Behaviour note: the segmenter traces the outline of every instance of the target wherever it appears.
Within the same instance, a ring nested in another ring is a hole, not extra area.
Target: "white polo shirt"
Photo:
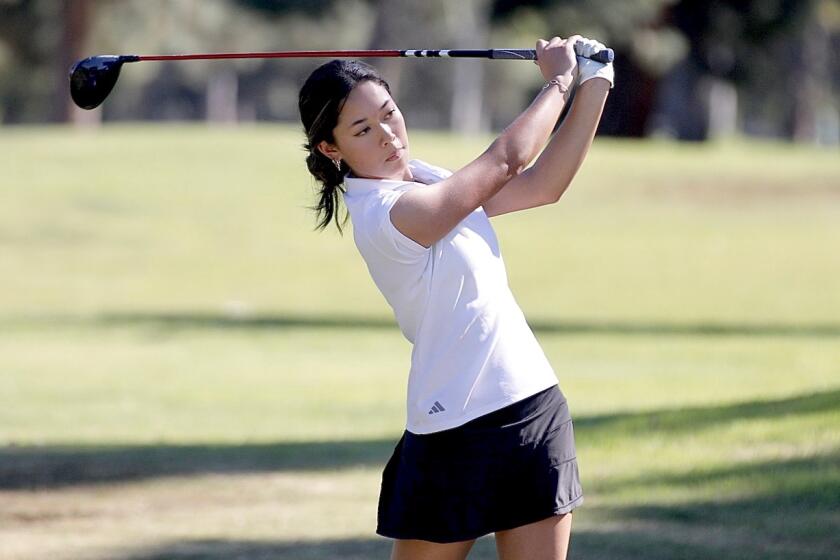
[[[408,383],[406,430],[418,434],[431,433],[453,428],[558,384],[554,372],[527,323],[509,288],[506,272],[496,236],[484,209],[479,207],[439,241],[427,249],[399,232],[390,220],[390,210],[403,193],[445,179],[451,172],[413,159],[409,165],[416,182],[346,177],[345,201],[353,226],[354,239],[374,281],[392,308],[401,331],[413,345]]]

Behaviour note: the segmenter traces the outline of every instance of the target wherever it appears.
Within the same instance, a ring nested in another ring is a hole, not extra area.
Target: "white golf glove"
[[[606,48],[606,46],[595,40],[584,38],[579,38],[574,47],[577,55],[578,71],[578,77],[577,86],[593,78],[602,78],[608,80],[612,89],[614,86],[614,72],[612,63],[606,64],[592,60],[587,57]]]

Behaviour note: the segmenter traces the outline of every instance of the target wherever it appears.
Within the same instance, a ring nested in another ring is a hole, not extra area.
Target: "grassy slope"
[[[388,543],[371,536],[379,474],[401,427],[409,345],[402,340],[352,245],[352,236],[311,232],[311,188],[301,161],[297,131],[289,128],[222,129],[130,127],[89,134],[60,129],[4,130],[0,137],[4,181],[0,191],[0,438],[0,556],[15,558],[65,557],[200,558],[309,558],[386,556]],[[587,505],[576,514],[575,556],[623,558],[819,558],[838,545],[836,505],[840,500],[840,250],[840,167],[835,154],[773,145],[680,145],[598,141],[573,187],[559,205],[495,220],[512,286],[556,369],[575,416]],[[419,133],[412,138],[415,156],[455,167],[482,149],[486,142]],[[492,539],[483,539],[472,557],[492,557]]]

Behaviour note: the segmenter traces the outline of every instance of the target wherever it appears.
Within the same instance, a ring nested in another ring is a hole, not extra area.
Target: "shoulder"
[[[442,167],[437,166],[418,159],[414,159],[409,162],[409,167],[415,180],[427,184],[438,182],[452,175],[451,171]]]

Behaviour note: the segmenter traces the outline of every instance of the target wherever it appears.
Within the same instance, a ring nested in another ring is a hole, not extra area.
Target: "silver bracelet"
[[[569,86],[566,84],[555,78],[553,78],[547,82],[542,88],[543,91],[553,85],[557,85],[561,92],[564,96],[569,90]]]

